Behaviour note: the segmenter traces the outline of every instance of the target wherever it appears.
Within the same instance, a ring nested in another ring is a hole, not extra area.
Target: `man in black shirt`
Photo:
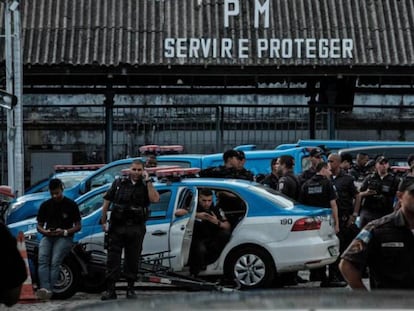
[[[278,172],[278,166],[279,166],[278,162],[278,158],[277,157],[272,159],[270,165],[271,169],[271,173],[267,175],[261,183],[275,190],[278,190],[279,178],[280,176]]]
[[[278,190],[287,196],[295,200],[299,200],[300,188],[300,183],[298,177],[295,176],[293,172],[294,162],[294,158],[289,155],[284,155],[279,157],[277,161],[278,165],[278,174],[281,176],[279,180],[278,186]]]
[[[43,236],[39,245],[38,271],[40,288],[37,292],[38,299],[46,300],[51,298],[54,285],[58,279],[60,271],[60,266],[66,256],[70,251],[73,244],[73,235],[81,229],[81,218],[78,206],[74,201],[68,198],[63,195],[63,182],[59,179],[51,179],[49,183],[49,190],[52,197],[41,204],[37,217],[37,229]]]
[[[401,209],[371,222],[364,227],[348,248],[342,255],[342,259],[340,263],[340,269],[351,288],[367,290],[362,280],[362,273],[368,266],[369,270],[370,284],[371,289],[414,289],[414,239],[413,235],[414,227],[414,185],[411,186],[405,190],[401,199]]]
[[[364,180],[361,186],[360,191],[356,199],[354,211],[355,216],[360,215],[360,228],[364,227],[369,222],[392,212],[393,212],[394,202],[399,181],[399,178],[393,174],[389,172],[389,166],[388,159],[383,156],[378,156],[375,162],[375,172],[367,176]]]
[[[123,273],[127,281],[127,287],[126,298],[131,299],[136,298],[136,294],[134,290],[134,284],[137,279],[139,260],[146,231],[146,222],[149,212],[149,207],[150,203],[159,202],[159,194],[153,185],[148,173],[144,169],[144,163],[139,160],[134,160],[129,170],[129,175],[124,178],[115,180],[108,191],[104,196],[104,201],[101,220],[104,232],[108,232],[108,249],[106,273],[107,290],[101,297],[102,300],[118,299],[115,289],[115,284],[119,279],[121,275],[121,256],[124,251],[124,256]],[[107,225],[107,212],[112,201],[112,204],[109,229]]]
[[[317,171],[316,168],[318,164],[324,161],[323,158],[324,153],[322,149],[318,147],[311,150],[309,156],[310,154],[310,161],[311,165],[307,170],[303,171],[299,178],[300,183],[302,186],[304,182],[308,180],[315,175]]]
[[[316,174],[304,183],[301,189],[301,193],[298,201],[304,204],[318,207],[331,208],[332,210],[332,216],[334,221],[335,231],[337,234],[339,231],[339,226],[338,213],[336,201],[336,193],[330,179],[331,173],[326,162],[320,162],[316,167]],[[310,279],[312,281],[321,281],[321,287],[326,287],[331,285],[326,274],[326,267],[311,270]]]
[[[205,269],[207,265],[215,261],[218,257],[230,238],[230,231],[231,225],[227,220],[223,212],[213,204],[213,192],[209,189],[203,188],[199,190],[197,212],[194,227],[194,233],[192,239],[189,261],[190,272],[193,276],[197,276],[200,271]]]

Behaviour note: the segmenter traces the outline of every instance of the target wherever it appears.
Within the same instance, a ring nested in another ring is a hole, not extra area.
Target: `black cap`
[[[311,157],[320,156],[324,154],[323,150],[319,148],[315,148],[310,151],[310,155]]]
[[[384,156],[379,156],[375,159],[375,163],[380,163],[384,162],[387,163],[389,162],[388,158],[387,158]]]

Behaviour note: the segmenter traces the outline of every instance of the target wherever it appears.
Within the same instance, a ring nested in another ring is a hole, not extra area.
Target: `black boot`
[[[134,290],[134,282],[129,281],[128,283],[126,295],[126,298],[131,299],[136,299],[137,297],[137,296]]]
[[[115,289],[115,284],[113,283],[111,283],[107,285],[107,290],[102,294],[101,299],[102,300],[113,300],[117,299],[117,295]]]

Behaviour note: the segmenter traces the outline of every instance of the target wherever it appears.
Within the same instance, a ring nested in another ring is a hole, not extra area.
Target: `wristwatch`
[[[63,236],[67,237],[68,235],[68,231],[65,229],[63,232]]]

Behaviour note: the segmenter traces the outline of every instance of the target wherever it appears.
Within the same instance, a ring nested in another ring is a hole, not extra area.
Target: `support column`
[[[113,161],[113,117],[114,95],[114,91],[112,90],[112,86],[108,86],[108,90],[105,94],[105,98],[104,102],[105,108],[105,163],[108,163]]]

